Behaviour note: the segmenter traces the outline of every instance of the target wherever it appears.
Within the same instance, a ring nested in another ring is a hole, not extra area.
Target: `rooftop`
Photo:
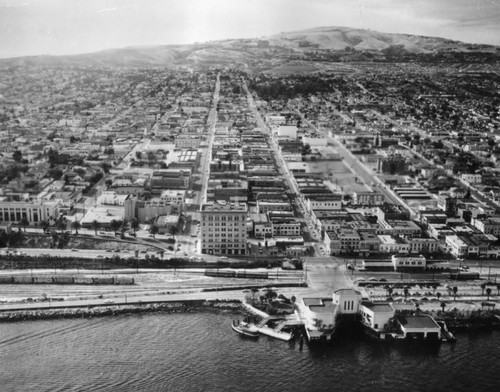
[[[233,211],[237,211],[246,212],[247,210],[247,204],[245,203],[233,203],[235,202],[230,203],[216,202],[218,203],[207,204],[203,204],[202,207],[202,211],[207,212],[218,212]]]
[[[304,298],[303,300],[305,305],[313,312],[318,313],[333,313],[337,305],[333,303],[332,298]]]
[[[394,310],[390,303],[377,303],[367,302],[363,302],[362,305],[371,310],[374,312],[393,312]]]
[[[415,316],[396,316],[396,318],[403,327],[408,329],[410,328],[412,329],[439,328],[439,327],[432,317],[424,315]]]

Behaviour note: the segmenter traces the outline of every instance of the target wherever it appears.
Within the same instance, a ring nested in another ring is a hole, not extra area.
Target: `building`
[[[187,189],[190,185],[191,171],[182,169],[166,169],[168,170],[158,171],[154,172],[151,178],[150,183],[151,188],[152,192],[156,192],[159,193],[166,189]]]
[[[493,217],[489,218],[478,218],[472,219],[471,224],[484,234],[492,234],[496,236],[500,235],[500,217]]]
[[[200,146],[201,140],[199,137],[188,136],[184,135],[179,135],[179,136],[175,138],[175,148],[181,148],[179,149],[189,148],[196,149]]]
[[[0,196],[0,222],[18,223],[25,219],[30,225],[38,223],[42,221],[52,221],[57,219],[62,211],[63,201],[55,199],[51,197],[39,197],[31,198],[26,194],[10,194],[8,195]]]
[[[248,208],[246,203],[219,203],[203,204],[200,212],[201,218],[201,253],[208,254],[213,254],[242,255],[246,254],[247,242],[247,231],[246,224]]]
[[[410,220],[410,215],[408,211],[402,207],[398,205],[388,204],[383,204],[385,205],[378,206],[376,210],[376,215],[379,221],[386,220],[384,221],[391,220]]]
[[[361,323],[376,332],[381,332],[388,329],[389,324],[391,319],[395,316],[395,311],[390,303],[375,303],[363,301],[360,306],[360,319]]]
[[[478,184],[482,183],[482,175],[480,174],[462,174],[461,176],[461,180],[470,184]]]
[[[333,194],[327,195],[322,194],[318,195],[310,194],[305,197],[306,203],[306,207],[309,212],[313,210],[340,210],[342,207],[342,196],[339,194],[335,194],[331,193]]]
[[[379,248],[380,252],[385,253],[401,253],[405,254],[409,252],[410,248],[409,244],[402,239],[396,236],[386,235],[377,235],[380,242]]]
[[[273,232],[273,228],[272,224],[269,220],[267,214],[252,214],[251,219],[253,226],[253,236],[256,238],[268,238],[272,237]]]
[[[414,315],[410,316],[396,315],[395,319],[405,339],[415,339],[422,340],[426,339],[431,340],[441,340],[441,328],[432,317],[425,315]]]
[[[294,219],[272,219],[272,230],[273,236],[279,236],[296,237],[301,235],[301,223]]]
[[[363,205],[367,206],[382,205],[385,201],[385,197],[383,194],[375,192],[354,192],[353,195],[353,203],[357,205]]]
[[[303,298],[298,304],[298,308],[304,323],[306,334],[310,341],[314,341],[323,340],[327,341],[331,340],[336,329],[337,325],[338,316],[357,316],[359,309],[359,305],[361,301],[361,293],[353,289],[339,289],[333,293],[333,297],[323,297]]]
[[[432,253],[439,252],[441,249],[440,242],[432,238],[411,238],[406,240],[409,246],[409,252],[414,254],[417,253],[419,254],[424,253]]]
[[[278,137],[283,138],[283,137],[291,139],[296,139],[297,137],[297,127],[294,125],[279,125],[277,133]]]
[[[461,239],[458,235],[447,235],[446,238],[446,245],[451,254],[455,256],[456,257],[466,257],[468,253],[468,244]]]
[[[417,256],[405,255],[407,256],[399,255],[392,255],[391,260],[395,271],[403,269],[409,269],[416,270],[414,269],[422,270],[426,268],[426,258],[421,255]]]

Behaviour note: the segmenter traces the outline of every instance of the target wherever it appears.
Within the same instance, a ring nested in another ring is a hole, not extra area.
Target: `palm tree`
[[[76,234],[78,235],[78,229],[81,228],[81,223],[78,221],[76,220],[71,223],[71,228],[74,229]]]
[[[137,219],[135,218],[133,219],[132,219],[131,223],[131,227],[134,231],[134,237],[136,233],[136,231],[139,227],[139,223]]]
[[[26,226],[30,225],[29,224],[29,222],[26,217],[24,217],[20,220],[19,224],[22,228],[23,226],[24,232],[26,232]]]
[[[454,286],[452,290],[453,290],[454,297],[454,301],[456,301],[456,296],[458,291],[458,287],[456,286]]]
[[[409,291],[408,287],[404,287],[404,293],[405,301],[406,301],[408,294],[409,296]]]
[[[100,223],[96,220],[93,220],[91,225],[95,232],[95,235],[97,235],[97,231],[100,227]]]
[[[393,292],[393,290],[392,286],[388,286],[387,289],[388,298],[389,297],[391,297]]]
[[[442,309],[442,311],[443,313],[446,306],[446,303],[445,302],[441,302],[440,305]]]
[[[487,289],[486,287],[487,301],[489,301],[492,289],[489,287]]]

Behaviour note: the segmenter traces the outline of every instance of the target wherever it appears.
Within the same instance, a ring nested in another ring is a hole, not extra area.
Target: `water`
[[[0,325],[0,391],[266,391],[455,391],[496,391],[500,380],[498,365],[500,361],[500,332],[459,335],[456,345],[444,344],[436,348],[418,347],[388,346],[360,338],[348,337],[330,346],[309,347],[306,343],[301,351],[298,343],[285,343],[262,336],[256,341],[240,337],[229,327],[233,316],[226,314],[199,313],[195,314],[156,314],[67,320],[35,321]]]

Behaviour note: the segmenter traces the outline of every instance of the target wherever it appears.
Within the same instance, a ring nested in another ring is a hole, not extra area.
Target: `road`
[[[319,296],[328,296],[338,289],[348,288],[352,288],[353,284],[341,259],[331,256],[325,256],[323,257],[318,257],[304,258],[305,262],[304,266],[307,276],[307,280],[310,286],[312,293]]]
[[[284,178],[290,191],[295,195],[296,206],[297,206],[303,217],[307,217],[307,210],[294,176],[289,170],[284,160],[278,145],[272,134],[272,132],[264,121],[255,104],[254,99],[247,86],[246,81],[242,77],[242,84],[247,96],[248,105],[253,114],[254,118],[262,132],[268,139],[269,146],[272,150],[274,155],[275,161],[278,167],[278,171]]]
[[[326,138],[334,144],[347,167],[349,167],[370,190],[376,187],[378,192],[382,193],[387,201],[393,204],[404,206],[409,211],[412,218],[417,218],[417,214],[400,198],[389,188],[384,183],[373,171],[368,168],[338,140],[330,137],[305,118],[303,114],[298,109],[290,108],[293,110],[300,116],[303,122],[315,130],[319,134]]]
[[[206,200],[209,178],[209,171],[210,163],[212,159],[212,150],[217,120],[217,107],[219,99],[220,93],[220,74],[218,74],[212,102],[212,106],[208,116],[207,123],[207,127],[209,131],[208,138],[208,144],[207,149],[203,158],[201,162],[201,169],[200,171],[202,184],[202,188],[200,193],[197,202],[200,206],[200,211],[202,205]]]

